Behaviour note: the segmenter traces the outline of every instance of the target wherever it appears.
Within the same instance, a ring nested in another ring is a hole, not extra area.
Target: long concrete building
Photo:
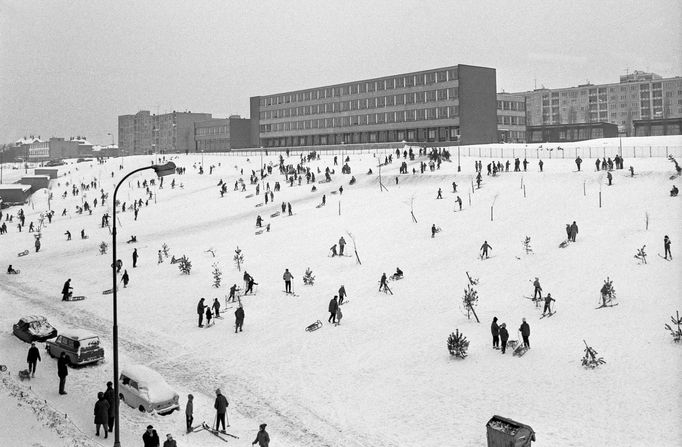
[[[255,147],[285,147],[388,142],[454,142],[461,138],[463,144],[489,143],[497,141],[496,82],[496,69],[459,64],[435,69],[394,75],[253,97],[250,101],[251,145]]]

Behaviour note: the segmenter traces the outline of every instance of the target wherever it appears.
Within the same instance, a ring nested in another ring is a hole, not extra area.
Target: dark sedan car
[[[46,341],[46,340],[57,336],[57,330],[48,323],[45,317],[34,315],[22,317],[17,323],[13,325],[13,332],[15,336],[24,341],[29,343],[35,341]]]

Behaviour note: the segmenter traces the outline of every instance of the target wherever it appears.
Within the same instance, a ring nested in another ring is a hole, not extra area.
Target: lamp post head
[[[163,165],[154,165],[153,168],[157,175],[158,176],[160,177],[174,174],[175,172],[176,167],[175,163],[169,161],[169,162]]]

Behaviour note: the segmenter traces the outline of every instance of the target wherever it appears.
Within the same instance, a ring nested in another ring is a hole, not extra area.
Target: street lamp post
[[[176,165],[172,162],[169,162],[164,165],[153,165],[140,168],[132,171],[123,177],[116,186],[113,195],[113,216],[112,237],[112,254],[113,258],[112,263],[113,295],[113,345],[114,355],[113,359],[114,365],[114,390],[115,398],[114,447],[120,447],[119,426],[119,397],[118,374],[118,335],[117,312],[117,287],[116,264],[117,257],[116,244],[116,197],[119,188],[127,178],[134,174],[147,169],[153,169],[159,177],[174,174]]]
[[[458,154],[458,166],[457,171],[460,172],[461,172],[460,155],[461,136],[462,135],[458,135],[457,138],[458,146],[457,144]]]

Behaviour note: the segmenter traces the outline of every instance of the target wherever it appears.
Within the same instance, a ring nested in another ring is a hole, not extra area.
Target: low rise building
[[[194,123],[194,137],[196,144],[196,151],[201,152],[226,152],[233,149],[249,147],[250,139],[250,120],[242,118],[236,114],[225,119],[214,118],[209,120]]]
[[[526,140],[526,101],[525,96],[517,94],[506,93],[497,93],[497,119],[498,141],[509,143],[524,143]]]

